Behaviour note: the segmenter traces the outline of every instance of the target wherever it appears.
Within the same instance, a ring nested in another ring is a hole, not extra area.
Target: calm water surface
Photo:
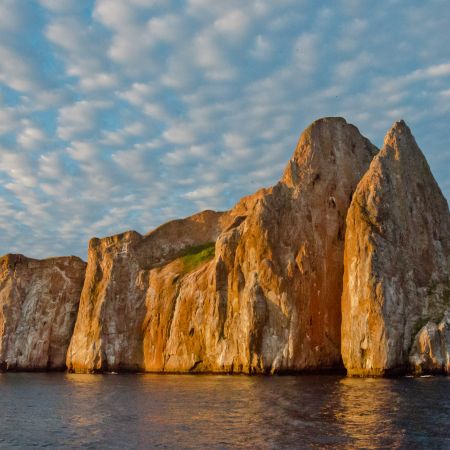
[[[147,375],[11,374],[0,374],[0,448],[89,448],[93,449],[156,448],[241,448],[246,449],[323,448],[450,448],[450,378],[352,379],[329,375],[276,377]]]

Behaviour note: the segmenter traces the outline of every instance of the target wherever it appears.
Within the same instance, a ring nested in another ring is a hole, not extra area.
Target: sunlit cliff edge
[[[146,372],[274,373],[346,369],[349,375],[376,376],[404,373],[450,373],[450,217],[448,205],[409,129],[403,121],[396,122],[389,131],[380,151],[342,118],[320,118],[303,132],[278,184],[243,198],[227,212],[205,211],[187,218],[169,222],[145,235],[132,231],[101,239],[93,238],[89,244],[87,265],[74,256],[35,261],[18,254],[0,257],[0,370],[47,370],[66,369],[76,372],[128,371]]]

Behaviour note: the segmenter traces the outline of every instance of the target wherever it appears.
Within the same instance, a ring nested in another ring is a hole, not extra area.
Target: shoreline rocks
[[[205,211],[186,218],[167,222],[144,236],[134,231],[89,241],[88,265],[75,257],[34,260],[16,254],[1,257],[0,298],[0,363],[3,370],[39,370],[68,368],[71,372],[257,373],[294,373],[344,370],[352,376],[383,376],[411,370],[416,373],[449,373],[450,221],[448,205],[406,123],[398,121],[390,130],[380,151],[342,118],[320,118],[304,130],[278,184],[241,199],[231,210],[223,212]]]

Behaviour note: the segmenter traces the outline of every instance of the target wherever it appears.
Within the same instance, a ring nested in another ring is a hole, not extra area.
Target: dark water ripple
[[[386,379],[351,379],[329,375],[276,377],[153,375],[107,375],[23,374],[0,374],[0,448],[148,449],[155,448],[211,449],[364,448],[450,449],[450,379],[445,377]]]

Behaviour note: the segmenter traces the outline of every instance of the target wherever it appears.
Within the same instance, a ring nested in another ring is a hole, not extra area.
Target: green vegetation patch
[[[185,272],[189,272],[195,269],[202,264],[210,260],[214,257],[215,253],[215,242],[209,242],[204,244],[190,247],[184,250],[181,256],[181,260],[183,264],[183,268]]]

